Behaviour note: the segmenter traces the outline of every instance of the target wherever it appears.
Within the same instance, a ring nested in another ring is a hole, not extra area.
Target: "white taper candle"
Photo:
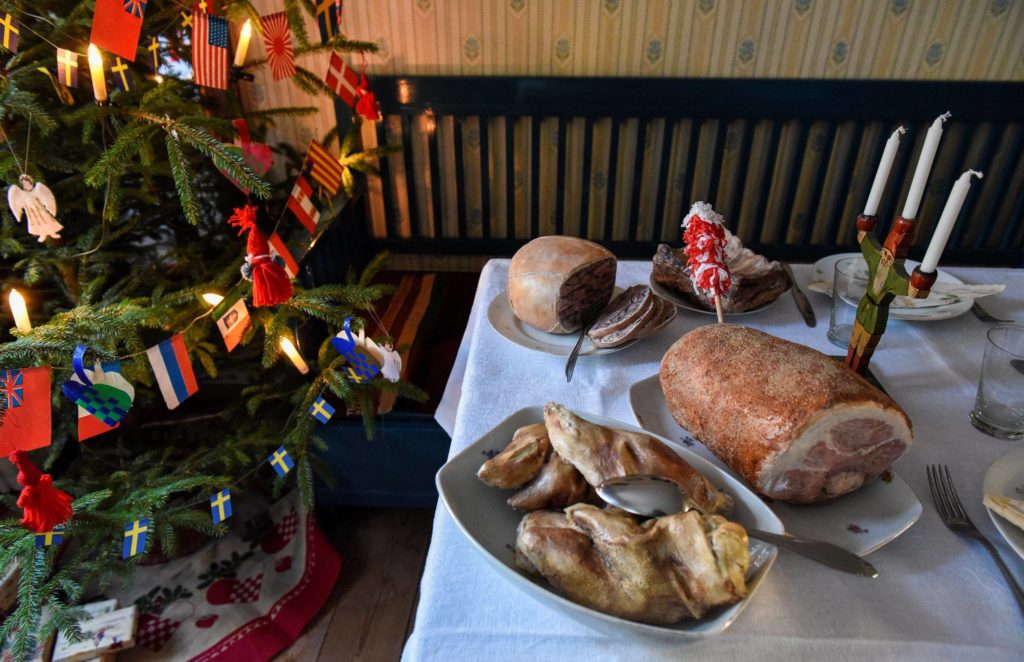
[[[235,67],[241,67],[244,65],[251,38],[252,30],[251,20],[247,19],[242,28],[234,57],[233,63]]]
[[[881,197],[898,149],[901,135],[907,132],[905,127],[899,126],[891,135],[887,141],[863,212],[864,216],[874,216],[877,212]]]
[[[105,103],[108,97],[105,79],[105,74],[102,56],[99,50],[94,44],[90,43],[87,50],[88,59],[94,94],[97,103]]]
[[[932,165],[936,154],[943,130],[943,124],[952,114],[947,112],[935,119],[927,133],[907,198],[901,216],[910,220],[916,217]]]
[[[947,242],[961,209],[971,185],[971,176],[983,177],[983,173],[971,169],[962,174],[953,186],[951,192],[920,266],[920,270],[925,273],[931,273],[935,271],[940,256]]]
[[[25,299],[17,290],[12,288],[9,293],[8,301],[16,327],[20,333],[25,334],[29,333],[32,329],[27,310]]]

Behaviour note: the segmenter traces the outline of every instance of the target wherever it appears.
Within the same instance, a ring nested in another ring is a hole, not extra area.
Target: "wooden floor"
[[[320,516],[324,529],[343,557],[340,580],[331,599],[296,642],[276,658],[277,662],[348,661],[386,662],[399,659],[405,641],[413,625],[419,585],[431,532],[434,509],[347,508],[335,511],[334,522],[327,513]]]

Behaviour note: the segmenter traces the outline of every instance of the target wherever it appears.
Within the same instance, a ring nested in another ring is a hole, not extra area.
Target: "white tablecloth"
[[[921,518],[910,530],[869,557],[881,574],[875,581],[844,575],[783,551],[745,612],[723,635],[693,643],[674,644],[600,635],[519,593],[490,569],[462,535],[442,504],[438,506],[414,630],[403,653],[406,660],[571,661],[676,659],[922,659],[1024,659],[1024,618],[991,558],[980,545],[950,532],[941,522],[930,500],[924,466],[935,462],[949,464],[972,519],[991,538],[1019,580],[1024,576],[1024,563],[1000,537],[981,504],[981,483],[988,465],[1020,444],[991,438],[973,429],[966,416],[973,403],[987,326],[968,313],[954,320],[918,323],[891,321],[871,364],[874,373],[911,416],[915,431],[915,445],[895,466],[925,506]],[[455,410],[451,455],[458,452],[511,413],[523,407],[555,400],[571,407],[633,423],[627,392],[632,383],[656,373],[664,350],[683,333],[714,318],[681,310],[671,327],[648,340],[613,355],[580,359],[571,385],[564,382],[564,358],[530,352],[507,341],[490,327],[485,313],[490,300],[505,288],[508,260],[493,260],[484,267],[460,356],[465,375],[455,373],[437,417],[444,424]],[[734,320],[826,352],[839,353],[827,340],[829,298],[809,291],[819,322],[817,328],[806,328],[789,294],[763,312]],[[1024,322],[1024,270],[948,269],[970,283],[1007,283],[1007,291],[982,301],[991,314]],[[619,286],[648,282],[649,262],[619,262]],[[798,282],[806,285],[811,268],[794,266]]]

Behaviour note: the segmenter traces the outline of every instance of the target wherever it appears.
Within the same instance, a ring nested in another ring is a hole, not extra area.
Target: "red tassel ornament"
[[[369,121],[379,121],[381,118],[380,109],[374,94],[370,89],[364,72],[356,91],[358,98],[355,109],[360,116]]]
[[[72,497],[54,486],[52,478],[49,474],[42,474],[23,450],[16,450],[9,454],[9,459],[19,470],[17,477],[18,482],[23,488],[16,504],[23,510],[23,518],[19,521],[22,526],[36,533],[44,533],[53,531],[55,527],[67,521],[72,515]]]
[[[246,261],[241,270],[242,276],[253,283],[253,305],[258,307],[277,305],[290,299],[293,294],[293,286],[283,266],[283,260],[272,255],[267,239],[256,224],[257,207],[251,205],[247,205],[242,208],[234,208],[234,214],[228,219],[231,225],[239,228],[239,236],[248,231]]]

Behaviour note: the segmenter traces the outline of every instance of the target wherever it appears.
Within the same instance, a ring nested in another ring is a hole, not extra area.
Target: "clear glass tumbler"
[[[855,321],[857,307],[867,288],[867,265],[862,256],[841,259],[835,262],[830,320],[827,337],[835,345],[845,350],[849,344]]]
[[[970,414],[970,420],[976,428],[996,438],[1017,440],[1024,438],[1024,325],[1003,325],[991,328],[988,332],[975,404]]]

